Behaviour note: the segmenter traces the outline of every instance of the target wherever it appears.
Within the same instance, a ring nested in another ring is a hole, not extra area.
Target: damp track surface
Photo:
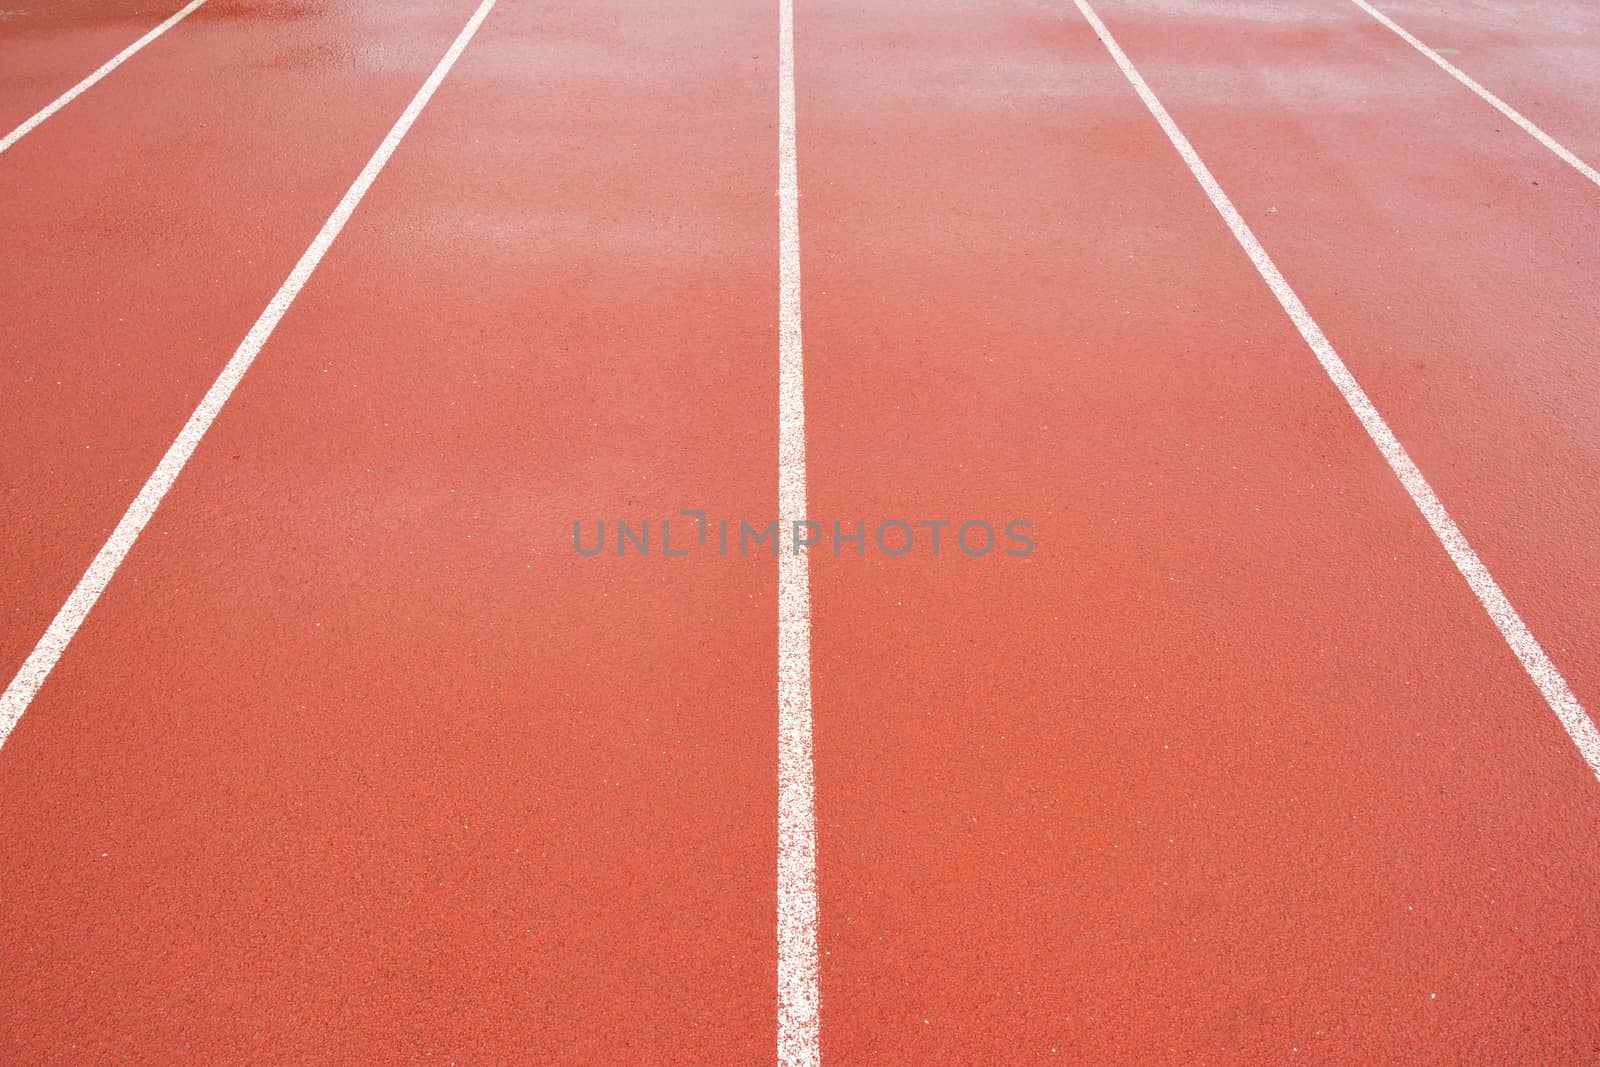
[[[1021,0],[497,3],[354,208],[0,748],[0,1060],[29,1063],[382,1061],[605,1063],[1587,1062],[1600,1056],[1599,783],[1397,477],[1078,7]],[[1416,464],[1583,707],[1600,705],[1600,456],[1594,347],[1600,190],[1354,4],[1095,0],[1094,8]],[[0,155],[0,668],[15,674],[234,352],[477,6],[209,0]],[[1600,25],[1582,2],[1374,3],[1589,164],[1599,160]],[[0,9],[0,132],[16,127],[180,6],[129,0]],[[759,525],[799,504],[828,534],[802,566],[699,546],[665,559],[660,520],[693,543],[688,507]],[[1030,522],[1031,555],[963,555],[953,537],[971,519]],[[883,519],[953,523],[897,559],[872,543]],[[651,555],[616,553],[616,520],[651,521]],[[867,553],[833,552],[833,521],[867,524]],[[571,526],[607,521],[598,556],[575,553]]]

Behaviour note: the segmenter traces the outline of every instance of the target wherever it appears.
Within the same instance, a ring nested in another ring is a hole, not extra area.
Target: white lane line
[[[806,477],[792,0],[779,0],[779,499],[780,533],[790,544],[780,544],[778,604],[778,777],[777,935],[778,975],[777,1059],[780,1067],[815,1067],[820,1063],[819,994],[810,656],[810,607],[808,557],[792,550],[792,523],[806,517]]]
[[[5,151],[40,124],[75,99],[203,4],[206,0],[192,0],[187,5],[141,37],[48,105],[36,113],[0,140],[0,153]]]
[[[497,1],[483,1],[363,168],[196,408],[0,699],[0,746],[5,742],[220,411],[383,168]]]
[[[1448,513],[1432,489],[1204,163],[1087,1],[1073,0],[1183,160],[1413,500],[1498,629],[1560,721],[1592,772],[1600,779],[1600,732]]]
[[[1352,2],[1506,117],[1595,184],[1600,186],[1600,172],[1583,161],[1523,115],[1395,22],[1388,16],[1365,0],[1352,0]]]

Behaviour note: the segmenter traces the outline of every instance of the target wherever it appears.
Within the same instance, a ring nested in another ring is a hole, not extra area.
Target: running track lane
[[[1412,456],[1585,707],[1600,708],[1600,571],[1600,453],[1600,366],[1593,357],[1600,315],[1600,190],[1386,31],[1367,34],[1358,10],[1294,0],[1274,17],[1152,15],[1137,4],[1109,0],[1100,13],[1201,154]],[[1558,75],[1546,94],[1565,91]],[[1599,40],[1589,62],[1600,62]]]
[[[229,404],[0,756],[0,878],[9,890],[0,932],[7,1060],[97,1057],[172,1061],[449,1058],[554,1062],[762,1061],[774,1049],[775,561],[575,559],[570,546],[572,519],[655,518],[692,505],[755,518],[776,513],[775,41],[772,8],[672,3],[648,10],[620,4],[497,9],[386,169]]]
[[[1594,1004],[1600,798],[1587,768],[1388,468],[1157,127],[1083,21],[1022,3],[877,3],[810,3],[797,13],[811,511],[816,518],[1032,518],[1038,547],[1029,560],[933,558],[811,560],[824,1057],[849,1062],[1096,1062],[1586,1060],[1600,1047]]]
[[[1591,167],[1600,167],[1600,126],[1596,123],[1593,101],[1600,98],[1600,8],[1583,0],[1483,0],[1467,5],[1434,0],[1373,0],[1373,6],[1522,114]],[[1368,19],[1366,27],[1351,27],[1374,42],[1386,39],[1388,46],[1404,50],[1411,47],[1365,13],[1353,12],[1357,20]],[[1517,132],[1500,121],[1495,123],[1507,137]],[[1454,84],[1447,73],[1434,71],[1447,84]],[[1488,119],[1500,118],[1491,109]]]
[[[187,6],[182,0],[174,4],[159,0],[125,0],[109,3],[86,0],[70,0],[45,6],[0,10],[0,99],[0,143],[17,128],[94,73],[97,69],[159,28]],[[166,35],[162,30],[151,45]]]
[[[0,435],[0,671],[9,681],[250,325],[473,8],[455,1],[435,11],[364,5],[292,12],[276,4],[258,8],[220,0],[207,5],[96,88],[40,126],[0,158],[0,232],[6,233],[6,255],[0,259],[0,394],[8,398]]]

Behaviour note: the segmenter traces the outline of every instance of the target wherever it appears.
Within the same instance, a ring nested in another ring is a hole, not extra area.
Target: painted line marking
[[[1595,776],[1600,780],[1600,732],[1594,724],[1411,459],[1183,133],[1086,0],[1073,0],[1168,138],[1392,469],[1549,705]]]
[[[1454,49],[1431,49],[1381,11],[1365,0],[1350,0],[1354,4],[1367,13],[1456,80],[1481,98],[1596,185],[1600,187],[1600,172],[1583,161],[1519,112],[1446,59],[1441,53],[1458,51]]]
[[[123,516],[0,699],[0,745],[4,744],[204,436],[288,309],[400,143],[475,34],[497,0],[484,0],[373,154],[222,370]]]
[[[206,0],[192,0],[187,5],[148,32],[45,107],[26,120],[0,140],[0,152],[7,150],[24,136],[101,80],[130,58],[201,6]]]
[[[819,1023],[818,904],[815,871],[815,832],[810,655],[810,606],[808,556],[780,550],[778,585],[778,843],[777,866],[777,1061],[781,1067],[816,1067],[820,1062]],[[806,474],[792,0],[779,0],[779,421],[778,462],[780,536],[806,515]]]

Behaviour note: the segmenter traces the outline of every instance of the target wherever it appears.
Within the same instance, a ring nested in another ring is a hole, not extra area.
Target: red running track
[[[1,988],[16,1021],[0,1034],[2,1058],[282,1062],[312,1060],[750,1061],[772,1048],[774,807],[771,620],[775,562],[665,569],[652,560],[573,566],[570,521],[704,504],[742,515],[772,512],[774,405],[772,313],[772,33],[768,12],[679,6],[495,11],[288,316],[99,606],[0,756],[0,836],[9,907],[0,922]],[[333,179],[346,184],[405,101],[375,100],[372,131],[327,128],[357,158]],[[306,102],[296,121],[323,125],[346,113]],[[466,18],[440,16],[430,64]],[[128,373],[128,390],[156,398],[167,382]],[[288,262],[260,277],[263,304]],[[176,426],[149,433],[152,461]],[[219,343],[195,348],[219,366]]]
[[[668,517],[684,507],[763,522],[777,509],[777,27],[769,3],[524,6],[501,0],[315,272],[0,753],[0,1058],[8,1062],[765,1062],[776,1042],[777,564],[770,558],[577,556],[570,523]],[[822,1059],[832,1062],[1586,1062],[1600,1056],[1599,785],[1417,510],[1092,31],[1072,9],[1010,0],[804,0],[795,12],[810,515],[820,521],[1030,519],[1037,549],[1027,558],[941,554],[811,556]],[[1354,6],[1103,2],[1096,7],[1273,256],[1586,706],[1600,704],[1593,266],[1600,191]],[[470,13],[471,6],[209,3],[0,157],[5,217],[0,659],[14,672],[244,333]],[[1480,3],[1468,17],[1412,0],[1380,5],[1591,163],[1600,151],[1583,95],[1600,70],[1600,38],[1580,4]],[[16,124],[171,11],[145,4],[6,12],[0,125]]]
[[[0,425],[0,670],[11,677],[233,350],[472,9],[463,2],[429,13],[356,4],[292,17],[295,8],[210,2],[0,155],[0,231],[7,235],[0,284],[9,297],[0,306],[0,393],[8,398],[7,417]],[[90,50],[102,40],[73,26],[61,35],[82,44],[52,60],[64,88],[108,57]]]
[[[6,135],[124,49],[129,47],[182,6],[161,0],[66,0],[41,7],[0,9],[0,39],[6,50],[6,64],[0,68],[0,138]]]
[[[958,517],[974,503],[1038,520],[1039,557],[1020,563],[952,560],[818,566],[815,624],[825,1052],[850,1062],[1020,1062],[1056,1054],[1079,1062],[1458,1061],[1578,1062],[1597,1046],[1589,901],[1600,885],[1593,778],[1404,493],[1088,27],[1015,4],[945,4],[910,20],[899,9],[817,5],[801,20],[809,163],[808,239],[813,511],[898,509],[924,517]],[[1122,35],[1137,61],[1143,24]]]
[[[1600,156],[1600,130],[1589,102],[1600,96],[1600,67],[1594,63],[1594,50],[1600,47],[1600,8],[1580,0],[1495,0],[1491,3],[1460,4],[1442,0],[1388,0],[1375,6],[1530,119],[1592,167]],[[1390,34],[1374,22],[1366,33],[1376,41]],[[1513,128],[1494,121],[1489,129],[1514,138]],[[1367,17],[1352,7],[1349,15],[1356,20]]]

